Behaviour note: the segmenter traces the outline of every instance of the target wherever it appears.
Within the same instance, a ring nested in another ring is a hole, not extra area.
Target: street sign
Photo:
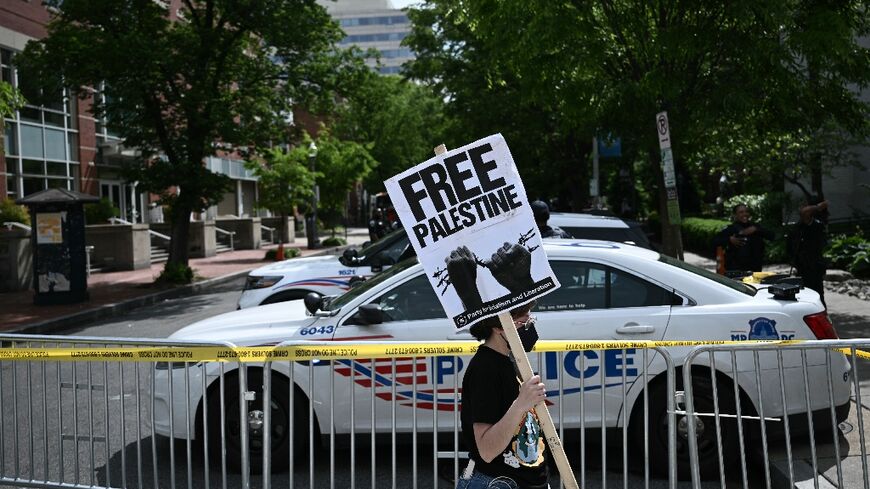
[[[670,225],[680,225],[681,219],[676,184],[677,184],[674,166],[673,153],[671,147],[670,130],[666,111],[656,114],[656,125],[661,153],[661,167],[663,175],[663,181],[667,194],[668,201],[667,206]]]
[[[667,112],[661,112],[656,115],[656,122],[658,134],[659,139],[660,149],[665,149],[671,147],[668,119],[667,116]]]
[[[529,302],[558,288],[559,283],[549,265],[523,184],[504,138],[497,134],[436,156],[385,181],[386,188],[421,263],[447,314],[457,327],[464,327]]]

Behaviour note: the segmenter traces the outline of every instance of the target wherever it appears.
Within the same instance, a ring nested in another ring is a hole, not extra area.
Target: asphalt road
[[[0,373],[0,427],[0,472],[5,477],[59,480],[62,472],[64,482],[116,487],[186,487],[205,488],[206,470],[202,447],[191,444],[191,458],[188,462],[187,444],[153,436],[151,429],[151,406],[148,391],[151,381],[151,365],[117,364],[29,364],[2,362]],[[201,295],[177,299],[129,312],[121,317],[103,321],[69,332],[76,335],[102,337],[164,338],[184,325],[234,309],[244,280],[239,279]],[[370,446],[366,436],[353,452],[346,446],[333,453],[318,451],[297,454],[302,461],[314,459],[317,463],[312,486],[349,486],[353,477],[358,487],[369,487],[372,479]],[[394,467],[400,487],[433,487],[434,476],[431,443],[424,442],[418,445],[415,470],[413,452],[409,446],[399,446],[394,462],[388,446],[377,445],[375,487],[391,487]],[[621,447],[609,446],[606,451],[607,469],[601,472],[601,448],[591,444],[587,450],[586,462],[581,464],[579,454],[572,453],[575,473],[583,466],[586,470],[586,487],[601,487],[603,477],[609,486],[622,486]],[[870,336],[870,315],[850,298],[829,296],[832,319],[843,337]],[[439,463],[438,487],[453,487],[449,481],[455,469],[451,460]],[[222,487],[223,472],[214,457],[209,462],[208,477],[211,487]],[[296,487],[309,487],[309,465],[304,462],[293,471]],[[870,362],[863,362],[859,371],[865,396],[870,394]],[[628,487],[643,487],[643,477],[633,469],[629,474]],[[239,487],[240,476],[229,471],[226,481],[227,487]],[[272,477],[273,486],[288,486],[288,473]],[[337,468],[334,481],[330,481],[329,460],[334,457]],[[666,487],[665,481],[653,480],[650,487]],[[254,487],[261,487],[262,479],[255,475],[252,480]],[[17,402],[12,402],[11,392],[18,392]],[[558,480],[553,478],[553,488],[558,487]],[[709,483],[704,486],[718,487],[718,483]]]

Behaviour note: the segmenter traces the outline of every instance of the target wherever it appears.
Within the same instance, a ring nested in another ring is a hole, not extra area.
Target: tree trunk
[[[167,263],[167,268],[170,264],[174,265],[187,267],[189,262],[189,241],[190,219],[192,211],[190,207],[177,200],[172,207],[171,221],[171,240],[169,250],[169,257]]]
[[[282,211],[280,214],[281,220],[280,232],[279,241],[279,247],[284,245],[284,237],[288,232],[287,226],[288,216],[287,212]]]

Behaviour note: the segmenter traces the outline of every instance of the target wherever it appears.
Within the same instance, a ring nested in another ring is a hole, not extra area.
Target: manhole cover
[[[854,428],[852,424],[847,421],[842,421],[838,426],[843,435],[845,435],[851,432]]]

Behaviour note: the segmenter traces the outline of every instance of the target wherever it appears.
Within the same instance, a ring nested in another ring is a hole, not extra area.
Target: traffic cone
[[[275,257],[276,262],[277,261],[282,261],[285,259],[284,252],[284,248],[283,243],[280,243],[278,248],[277,249]]]

